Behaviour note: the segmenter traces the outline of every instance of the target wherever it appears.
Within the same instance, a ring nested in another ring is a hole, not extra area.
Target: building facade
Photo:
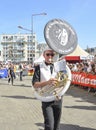
[[[16,62],[24,62],[33,63],[34,59],[36,59],[36,51],[35,53],[37,46],[38,43],[37,42],[36,36],[34,33],[32,38],[32,34],[2,34],[1,37],[2,54],[3,58],[3,62],[9,61]]]

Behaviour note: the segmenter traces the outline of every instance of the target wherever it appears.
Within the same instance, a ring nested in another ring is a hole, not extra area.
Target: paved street
[[[34,96],[34,92],[31,86],[31,76],[23,77],[23,81],[19,81],[19,78],[15,79],[15,84],[16,85],[12,86],[7,83],[7,79],[0,79],[0,130],[43,130],[43,118],[41,110],[41,104]],[[96,130],[96,95],[94,96],[92,92],[88,93],[87,90],[74,86],[70,86],[69,90],[67,92],[64,96],[63,104],[63,108],[61,122],[61,130]]]

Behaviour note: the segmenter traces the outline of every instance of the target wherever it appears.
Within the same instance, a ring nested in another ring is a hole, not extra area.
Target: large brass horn
[[[63,20],[59,19],[52,19],[54,20],[50,20],[45,26],[44,31],[44,36],[48,46],[53,49],[53,50],[59,54],[61,54],[65,55],[69,54],[74,51],[77,45],[77,36],[74,30],[70,24]],[[47,86],[40,88],[34,88],[35,90],[35,95],[37,98],[38,99],[45,102],[56,100],[57,100],[63,96],[64,94],[68,89],[70,85],[71,81],[71,72],[69,68],[66,64],[66,62],[63,58],[63,60],[59,60],[55,62],[54,63],[55,71],[57,71],[57,73],[56,78],[58,79],[58,83],[54,86],[52,84],[49,88],[49,86]]]

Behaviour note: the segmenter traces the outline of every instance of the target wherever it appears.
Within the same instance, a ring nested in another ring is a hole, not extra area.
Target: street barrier
[[[96,88],[96,75],[90,74],[91,73],[79,72],[72,72],[72,84],[78,85],[86,87]]]
[[[8,74],[8,70],[6,69],[0,69],[0,78],[7,78]]]

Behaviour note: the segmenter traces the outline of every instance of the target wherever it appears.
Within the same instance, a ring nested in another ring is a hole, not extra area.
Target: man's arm
[[[36,66],[35,67],[34,72],[32,80],[32,86],[33,84],[33,87],[36,82],[40,82],[40,66],[38,65]]]

